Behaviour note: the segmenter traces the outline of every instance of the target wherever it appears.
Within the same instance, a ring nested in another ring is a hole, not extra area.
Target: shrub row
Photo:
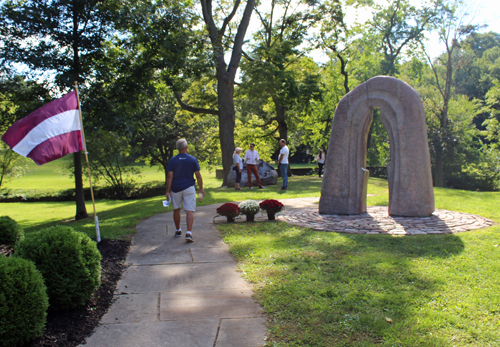
[[[62,190],[58,191],[54,190],[18,190],[2,189],[0,192],[0,202],[31,202],[54,201],[74,201],[75,189]],[[165,185],[159,182],[152,182],[139,186],[134,186],[126,187],[124,192],[118,192],[111,187],[94,188],[94,199],[141,199],[165,194]],[[86,188],[84,191],[85,199],[91,199],[90,189]]]
[[[24,238],[20,237],[14,243],[15,253],[10,259],[0,255],[0,346],[17,346],[34,338],[42,333],[45,325],[47,309],[54,310],[69,309],[84,305],[91,297],[96,288],[100,285],[101,273],[101,257],[96,244],[86,234],[78,232],[68,226],[56,226],[28,234]],[[6,221],[7,229],[12,230],[16,229],[17,223],[7,217],[0,217],[0,221]]]

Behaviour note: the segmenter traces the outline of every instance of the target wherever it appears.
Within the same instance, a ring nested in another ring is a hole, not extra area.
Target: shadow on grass
[[[422,271],[422,264],[439,263],[464,251],[464,245],[461,239],[454,235],[422,235],[407,237],[395,237],[383,235],[359,235],[319,232],[291,227],[283,223],[277,223],[270,229],[266,229],[267,238],[264,242],[249,230],[240,232],[249,236],[245,241],[231,247],[231,252],[237,256],[246,266],[255,268],[254,281],[262,283],[258,296],[267,313],[271,314],[273,340],[291,346],[368,346],[383,342],[389,345],[418,346],[444,346],[447,337],[439,334],[428,335],[428,327],[432,331],[434,321],[428,321],[425,315],[419,316],[419,309],[428,307],[436,293],[446,287],[447,282],[443,276]],[[293,335],[293,342],[288,339]]]

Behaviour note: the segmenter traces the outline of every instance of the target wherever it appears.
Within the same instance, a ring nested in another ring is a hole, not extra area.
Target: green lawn
[[[223,238],[238,261],[244,277],[256,286],[257,298],[270,318],[268,346],[500,346],[500,226],[453,235],[398,237],[383,235],[354,235],[313,231],[278,222],[219,224]],[[96,204],[103,238],[121,238],[134,234],[134,227],[143,219],[168,210],[162,206],[163,195],[152,198],[126,201],[100,199]],[[72,201],[46,203],[2,203],[0,215],[9,215],[20,223],[28,232],[56,224],[66,224],[95,237],[93,219],[74,221],[75,205]],[[281,192],[278,185],[262,190],[245,188],[241,191],[219,188],[222,182],[215,178],[215,172],[202,171],[207,194],[202,205],[254,199],[309,197],[320,196],[321,179],[313,176],[291,176],[288,191]],[[435,188],[436,208],[479,214],[500,223],[500,193],[475,192]],[[57,168],[44,165],[43,170],[10,183],[11,189],[37,187],[37,182],[43,182],[43,189],[56,189],[74,183],[57,173]],[[368,189],[368,205],[388,205],[387,181],[371,177]],[[163,173],[146,167],[141,181],[163,181]],[[87,201],[87,209],[92,215],[92,204]]]
[[[243,276],[256,287],[257,298],[269,317],[268,326],[270,333],[267,346],[495,346],[500,346],[500,226],[496,225],[486,229],[451,235],[426,235],[399,237],[384,235],[357,235],[323,232],[292,226],[282,222],[263,222],[248,224],[222,224],[218,226],[223,238],[238,261]],[[475,192],[435,188],[436,208],[452,210],[481,215],[500,223],[500,192]],[[368,205],[387,204],[387,181],[370,178]]]

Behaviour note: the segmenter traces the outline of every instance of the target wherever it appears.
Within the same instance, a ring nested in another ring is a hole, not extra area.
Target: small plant
[[[18,346],[41,335],[44,329],[46,321],[46,314],[49,303],[42,275],[36,268],[33,262],[24,259],[12,257],[8,258],[0,255],[0,345],[5,346]]]
[[[261,209],[270,214],[275,214],[282,211],[284,208],[284,206],[280,201],[272,199],[268,199],[261,202],[259,205]]]
[[[242,202],[238,205],[241,213],[248,216],[252,216],[258,213],[260,209],[259,204],[255,201],[251,200],[247,200]]]
[[[223,216],[234,219],[236,217],[240,214],[240,211],[239,206],[233,203],[224,203],[224,204],[217,208],[216,211],[220,216]]]
[[[14,220],[8,216],[2,216],[0,219],[0,244],[8,245],[12,246],[16,244],[20,240],[24,238],[24,232],[21,226]]]
[[[55,226],[36,232],[28,234],[25,238],[16,245],[15,257],[19,257],[33,261],[44,277],[51,310],[73,308],[84,305],[91,297],[96,288],[100,285],[101,273],[101,255],[98,250],[95,242],[90,239],[86,234],[76,231],[70,227],[62,226]]]

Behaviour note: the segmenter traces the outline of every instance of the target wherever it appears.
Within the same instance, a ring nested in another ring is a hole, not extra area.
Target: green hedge
[[[20,345],[41,335],[43,331],[46,321],[46,313],[48,306],[48,298],[42,275],[36,268],[33,262],[24,259],[12,257],[8,258],[0,255],[0,346],[11,347]]]
[[[13,246],[20,240],[24,237],[24,232],[21,226],[14,220],[8,216],[2,216],[0,219],[0,244],[9,245]]]
[[[101,267],[100,261],[101,257],[96,244],[85,234],[66,226],[55,226],[36,232],[27,234],[25,238],[17,244],[14,256],[32,260],[45,279],[51,310],[58,310],[78,307],[84,305],[91,297],[96,288],[100,285]]]

